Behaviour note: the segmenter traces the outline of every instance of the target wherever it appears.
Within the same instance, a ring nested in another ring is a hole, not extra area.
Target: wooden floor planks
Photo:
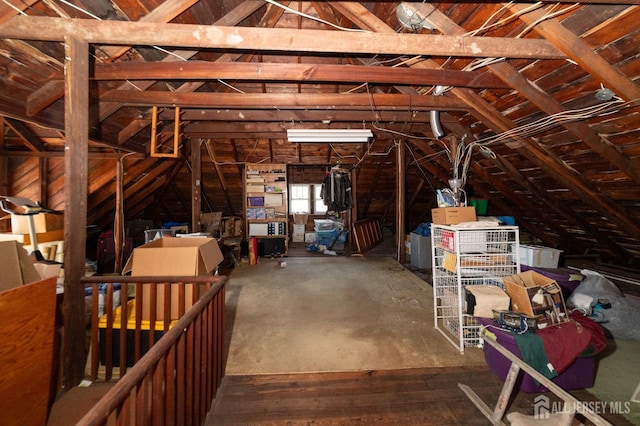
[[[225,377],[208,419],[207,425],[328,425],[361,424],[416,425],[484,425],[489,423],[458,387],[459,382],[469,386],[492,408],[504,383],[485,367],[469,368],[455,367],[382,371],[315,373]],[[533,399],[539,394],[518,394],[511,406],[511,411],[533,414]],[[580,391],[575,394],[584,400],[594,400],[587,391]],[[612,419],[614,424],[630,424],[621,417],[615,415]]]

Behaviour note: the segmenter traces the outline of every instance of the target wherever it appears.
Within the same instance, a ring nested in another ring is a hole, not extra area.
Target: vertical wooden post
[[[397,154],[396,165],[397,169],[396,202],[396,233],[397,259],[400,264],[404,265],[406,257],[404,246],[405,218],[405,178],[406,170],[405,166],[406,162],[404,141],[398,141],[396,148]]]
[[[351,216],[352,224],[359,220],[358,211],[357,183],[357,174],[355,169],[353,169],[350,175],[352,191],[352,199],[353,203],[352,212]]]
[[[200,139],[198,138],[191,138],[191,155],[192,177],[192,186],[191,184],[192,192],[192,221],[191,232],[200,232],[200,220],[202,196],[201,185],[201,168],[202,170]]]
[[[124,161],[122,157],[118,159],[116,166],[116,193],[115,208],[114,231],[115,259],[114,272],[118,274],[122,273],[123,253],[125,237],[124,232],[124,208],[123,204],[124,200]]]
[[[44,206],[48,206],[48,182],[48,159],[45,157],[43,157],[38,160],[39,162],[39,200]]]
[[[65,167],[64,268],[65,272],[63,309],[64,321],[63,356],[64,385],[67,390],[80,383],[84,376],[85,358],[85,304],[84,289],[80,281],[84,275],[86,251],[87,198],[88,178],[88,140],[89,82],[88,78],[89,64],[89,54],[88,43],[72,36],[65,36]]]

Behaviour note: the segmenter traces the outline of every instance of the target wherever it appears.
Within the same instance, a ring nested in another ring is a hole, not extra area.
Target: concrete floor
[[[332,371],[351,371],[469,365],[485,365],[481,349],[469,348],[462,355],[433,327],[433,299],[430,285],[389,257],[318,256],[314,257],[285,257],[286,267],[279,267],[279,259],[261,259],[257,265],[242,263],[233,270],[227,287],[228,355],[226,374],[263,374]]]
[[[635,425],[640,425],[640,391],[636,398],[637,402],[630,401],[635,390],[640,389],[640,342],[636,341],[620,339],[609,339],[607,349],[599,355],[599,359],[594,387],[588,390],[602,401],[620,408],[621,413]]]

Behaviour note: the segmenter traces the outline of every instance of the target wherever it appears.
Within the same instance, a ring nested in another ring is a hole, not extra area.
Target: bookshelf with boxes
[[[247,238],[258,238],[261,255],[286,255],[288,246],[288,207],[286,165],[282,164],[246,164],[245,169],[245,195],[244,199],[245,209],[245,221]]]

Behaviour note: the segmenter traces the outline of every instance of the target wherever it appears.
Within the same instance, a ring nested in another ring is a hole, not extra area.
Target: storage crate
[[[127,302],[128,317],[126,328],[126,338],[127,346],[125,350],[127,367],[132,367],[135,363],[135,334],[136,322],[135,310],[136,312],[135,300],[131,300]],[[121,313],[122,307],[118,306],[114,311],[111,331],[113,336],[111,338],[112,346],[111,358],[113,367],[120,367],[120,343]],[[99,348],[100,362],[105,366],[107,355],[107,349],[105,344],[108,330],[107,323],[107,315],[102,315],[99,320]],[[150,341],[149,337],[151,326],[150,320],[140,320],[140,356],[144,355],[150,348]],[[154,333],[154,341],[156,342],[164,335],[164,321],[159,320],[155,322]],[[173,327],[177,320],[172,320],[169,325],[169,329]]]
[[[330,231],[334,229],[335,227],[335,222],[331,220],[327,219],[314,219],[314,224],[316,232],[317,231]]]
[[[520,264],[533,267],[550,268],[557,268],[562,251],[547,247],[536,245],[523,245],[521,244],[519,248],[519,256]]]
[[[347,231],[342,231],[340,234],[340,231],[336,229],[328,231],[324,231],[316,230],[316,240],[327,240],[332,241],[337,238],[337,241],[343,242],[347,240]]]

